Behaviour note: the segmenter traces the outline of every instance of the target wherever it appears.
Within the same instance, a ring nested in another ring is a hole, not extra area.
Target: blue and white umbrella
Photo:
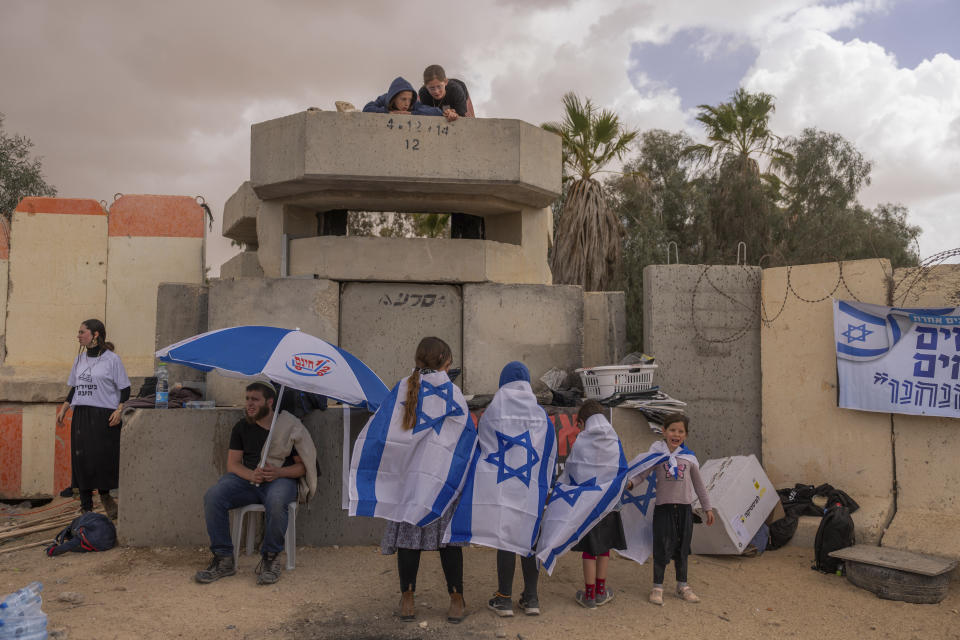
[[[325,341],[300,331],[266,326],[239,326],[209,332],[189,338],[157,351],[156,356],[160,361],[187,366],[204,371],[215,371],[225,376],[250,379],[269,380],[291,388],[322,395],[374,412],[389,390],[375,373],[359,359],[346,351]]]

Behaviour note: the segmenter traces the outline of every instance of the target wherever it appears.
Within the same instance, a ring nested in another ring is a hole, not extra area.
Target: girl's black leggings
[[[664,504],[655,506],[653,521],[653,584],[662,584],[666,567],[670,560],[674,560],[677,582],[687,582],[687,568],[693,527],[692,510],[690,504]]]
[[[461,547],[450,546],[439,549],[440,558],[449,593],[463,593],[463,559]],[[402,592],[409,590],[415,592],[421,552],[417,549],[398,548],[397,557],[398,570]]]

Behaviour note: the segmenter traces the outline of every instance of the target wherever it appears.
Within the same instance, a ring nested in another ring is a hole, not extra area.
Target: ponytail
[[[96,341],[96,346],[99,346],[101,355],[105,350],[115,351],[115,346],[113,343],[106,340],[107,335],[105,326],[103,322],[97,319],[89,319],[80,323],[84,326],[92,333],[97,334]]]
[[[448,344],[440,338],[434,337],[427,337],[422,339],[418,345],[415,357],[416,367],[407,380],[407,387],[402,426],[404,430],[412,430],[416,424],[416,415],[421,375],[421,369],[439,370],[452,361],[452,353]]]
[[[407,380],[406,403],[405,401],[403,420],[402,426],[405,431],[413,430],[416,422],[416,412],[419,394],[420,378],[420,369],[416,368]]]

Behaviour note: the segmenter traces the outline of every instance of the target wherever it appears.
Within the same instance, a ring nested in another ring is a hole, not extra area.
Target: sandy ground
[[[663,608],[646,603],[652,569],[618,557],[611,560],[608,582],[616,598],[603,608],[584,610],[572,598],[583,582],[578,554],[564,555],[553,576],[540,575],[541,616],[499,618],[485,606],[496,587],[495,552],[482,548],[465,549],[465,594],[469,615],[460,626],[446,623],[447,596],[437,553],[424,553],[418,585],[416,622],[401,622],[393,615],[399,600],[395,556],[382,556],[373,546],[334,548],[298,547],[297,568],[271,587],[256,586],[254,572],[257,556],[241,556],[238,574],[207,586],[193,583],[193,573],[209,561],[206,548],[116,548],[107,552],[45,557],[41,547],[0,554],[0,592],[8,593],[36,579],[45,584],[43,609],[49,616],[49,628],[72,640],[164,638],[242,639],[265,638],[351,639],[432,638],[516,638],[529,639],[713,637],[720,638],[960,638],[960,585],[953,583],[945,601],[935,605],[916,605],[882,600],[836,576],[811,571],[812,550],[788,547],[756,558],[692,557],[689,580],[704,601],[691,605],[669,595],[674,584],[668,567],[667,594]],[[51,534],[35,534],[2,544],[1,549],[49,538]],[[82,594],[82,604],[70,604],[57,600],[65,591]],[[521,590],[519,565],[514,592]]]

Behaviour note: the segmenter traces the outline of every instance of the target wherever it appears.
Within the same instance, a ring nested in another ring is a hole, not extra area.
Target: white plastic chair
[[[265,512],[264,504],[251,504],[229,511],[232,519],[231,536],[234,552],[235,567],[238,561],[239,553],[239,544],[243,527],[244,516],[248,513]],[[296,546],[296,529],[295,522],[297,506],[297,501],[292,501],[287,505],[288,513],[288,523],[285,535],[286,568],[289,572],[295,568]],[[246,539],[246,555],[253,555],[256,533],[256,520],[253,516],[247,520]]]

